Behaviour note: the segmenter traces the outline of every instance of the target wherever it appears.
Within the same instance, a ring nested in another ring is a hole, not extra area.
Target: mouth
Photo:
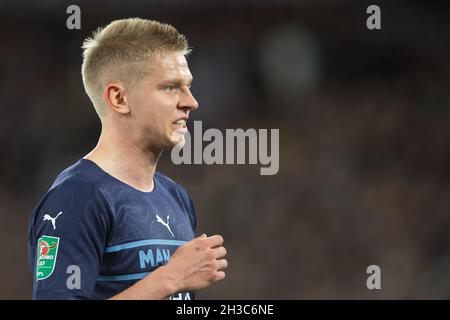
[[[185,127],[186,125],[186,119],[180,119],[176,121],[172,124],[180,125]]]
[[[180,134],[184,135],[186,134],[188,130],[187,131],[186,121],[187,123],[187,118],[181,118],[176,121],[172,123],[172,127],[174,131]]]

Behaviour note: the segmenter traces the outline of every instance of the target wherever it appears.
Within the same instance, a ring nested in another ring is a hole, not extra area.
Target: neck
[[[146,192],[152,191],[154,187],[153,179],[156,169],[157,164],[161,151],[154,151],[147,149],[140,145],[138,141],[134,141],[116,133],[124,131],[118,130],[108,130],[108,128],[103,127],[97,146],[88,154],[83,158],[93,161],[103,170],[112,176],[136,189]]]

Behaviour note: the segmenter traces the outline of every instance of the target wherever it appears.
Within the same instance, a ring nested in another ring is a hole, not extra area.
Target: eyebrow
[[[183,79],[179,78],[176,78],[172,79],[164,79],[159,82],[162,84],[169,84],[167,83],[173,84],[179,86],[183,85],[186,82]],[[189,80],[187,82],[187,86],[191,85],[193,81],[193,78],[189,78]]]

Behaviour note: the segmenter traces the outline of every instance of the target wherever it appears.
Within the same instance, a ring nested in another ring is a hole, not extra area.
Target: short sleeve
[[[102,257],[107,237],[110,227],[110,210],[106,196],[92,184],[78,181],[67,181],[51,189],[34,210],[29,222],[29,258],[33,271],[33,299],[91,299],[101,266]]]

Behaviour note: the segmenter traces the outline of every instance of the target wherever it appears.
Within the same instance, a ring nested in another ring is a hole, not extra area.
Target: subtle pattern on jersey
[[[182,244],[193,239],[196,225],[194,204],[185,189],[163,174],[156,172],[154,179],[155,186],[153,192],[142,192],[118,180],[105,172],[91,160],[81,159],[61,173],[33,211],[29,223],[29,261],[35,273],[36,268],[37,240],[43,235],[60,237],[59,253],[54,272],[48,279],[37,281],[34,274],[33,297],[37,299],[101,299],[108,298],[124,290],[146,275],[167,262],[176,249]],[[66,283],[68,275],[65,270],[71,265],[79,265],[81,272],[81,288],[73,290],[67,288]],[[61,211],[65,213],[58,218],[56,231],[48,221],[43,221],[43,215],[48,214],[53,215]],[[157,213],[165,222],[170,215],[169,223],[172,234],[166,226],[156,220]],[[195,298],[192,292],[188,297]]]

